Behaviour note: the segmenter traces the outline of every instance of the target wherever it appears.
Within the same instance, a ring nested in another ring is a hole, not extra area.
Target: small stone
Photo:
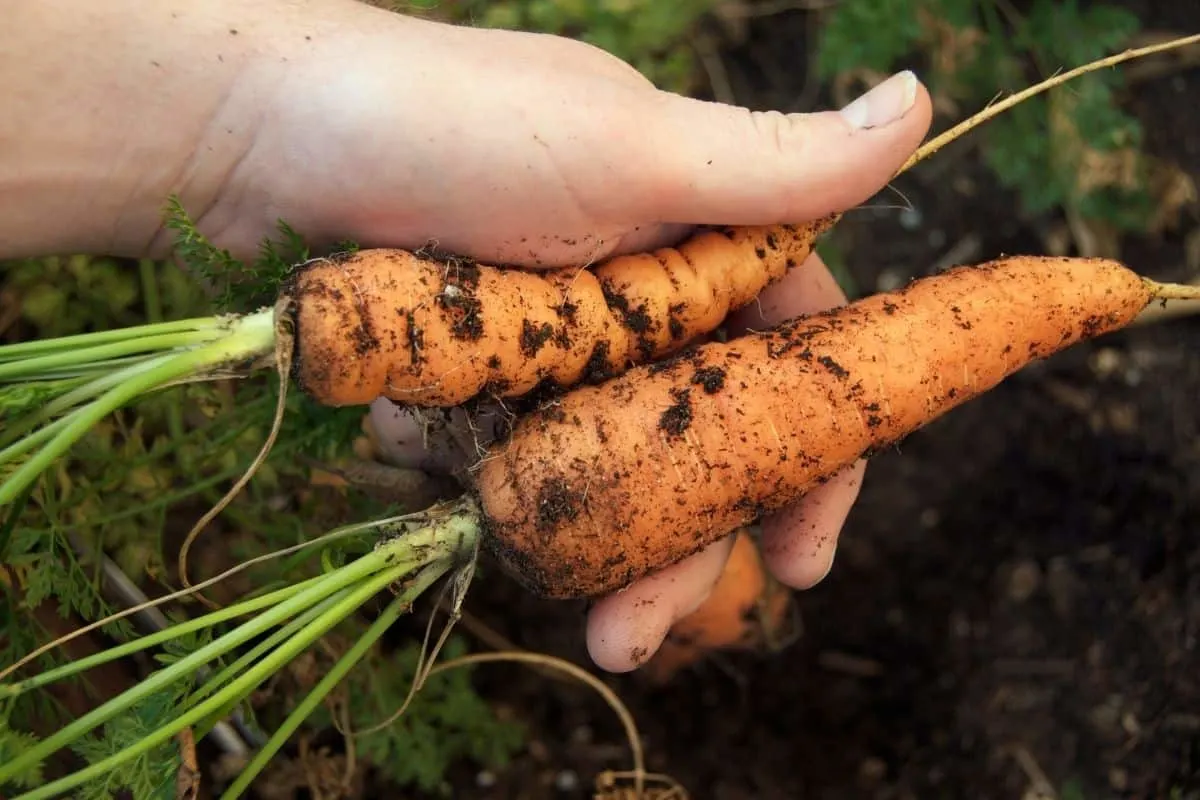
[[[1090,358],[1090,365],[1094,373],[1100,378],[1107,378],[1116,373],[1123,366],[1123,359],[1120,353],[1113,348],[1101,348]]]
[[[912,231],[918,229],[922,224],[924,220],[923,215],[919,210],[913,207],[904,207],[899,214],[899,223],[905,230]]]
[[[555,788],[560,791],[565,792],[570,792],[574,791],[578,788],[579,782],[577,774],[572,770],[562,770],[557,773],[555,777]]]
[[[482,770],[476,774],[476,785],[480,788],[492,788],[496,783],[496,775],[489,770]]]
[[[1108,776],[1109,782],[1113,789],[1117,791],[1122,792],[1126,790],[1128,786],[1128,774],[1125,769],[1118,767],[1112,767],[1109,771]]]
[[[1013,567],[1009,574],[1007,584],[1007,595],[1013,601],[1019,603],[1026,601],[1036,593],[1041,581],[1041,571],[1039,565],[1031,560],[1022,560]]]

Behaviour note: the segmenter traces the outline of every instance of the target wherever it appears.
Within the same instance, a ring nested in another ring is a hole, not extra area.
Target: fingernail
[[[841,109],[840,114],[854,129],[866,129],[884,126],[904,115],[914,105],[918,83],[916,76],[913,72],[906,70],[893,75]]]

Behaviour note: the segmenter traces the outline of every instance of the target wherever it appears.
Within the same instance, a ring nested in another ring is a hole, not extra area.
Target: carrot
[[[783,637],[791,606],[791,596],[788,590],[768,576],[755,540],[748,530],[742,529],[735,533],[734,543],[727,561],[710,594],[695,610],[675,623],[654,656],[641,668],[647,679],[655,684],[666,684],[679,672],[717,651],[745,651],[763,648],[774,649]]]
[[[476,469],[477,490],[490,528],[489,544],[502,562],[531,590],[546,597],[585,597],[609,593],[691,554],[762,515],[789,504],[858,459],[884,449],[953,408],[991,388],[1025,365],[1084,340],[1124,327],[1155,298],[1200,298],[1200,288],[1153,284],[1115,261],[1083,258],[1009,257],[976,267],[960,267],[830,311],[793,319],[769,331],[699,346],[664,363],[640,366],[602,385],[579,387],[517,421],[508,439],[495,445]]]
[[[296,307],[296,352],[294,374],[299,386],[321,403],[332,406],[365,404],[381,396],[412,406],[455,406],[482,395],[503,398],[522,396],[537,388],[562,387],[614,377],[630,365],[660,358],[715,330],[731,311],[749,303],[766,287],[809,256],[819,235],[834,223],[833,216],[800,225],[703,229],[675,248],[615,257],[590,270],[573,268],[540,272],[478,264],[470,260],[395,249],[372,249],[310,262],[299,267],[287,290]]]

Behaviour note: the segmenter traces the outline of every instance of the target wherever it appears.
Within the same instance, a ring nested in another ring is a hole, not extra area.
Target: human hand
[[[105,173],[53,207],[59,221],[79,204],[88,206],[73,239],[39,237],[27,210],[9,219],[26,221],[24,247],[46,253],[51,240],[77,250],[162,255],[170,241],[158,226],[163,200],[177,193],[204,233],[236,255],[249,258],[280,217],[318,247],[348,238],[364,246],[418,247],[428,244],[479,260],[542,267],[581,264],[674,241],[695,224],[764,224],[802,221],[855,206],[880,190],[927,133],[930,99],[913,78],[897,77],[866,101],[843,111],[801,115],[753,112],[659,92],[628,65],[595,48],[563,38],[432,24],[346,0],[215,2],[200,7],[174,0],[148,6],[124,0],[99,10],[67,0],[55,0],[46,7],[78,6],[73,17],[56,22],[90,42],[112,37],[120,48],[102,65],[70,63],[62,68],[107,98],[82,122],[92,157],[106,146],[121,156],[89,171]],[[635,668],[631,653],[653,654],[671,624],[701,603],[721,570],[733,540],[726,540],[591,606],[587,624],[588,648],[598,667],[615,672]],[[831,564],[839,530],[858,493],[862,464],[764,522],[764,553],[769,568],[789,586],[803,588],[819,582]],[[736,325],[754,327],[845,302],[829,272],[815,255],[737,315]],[[391,460],[407,464],[428,462],[414,421],[384,401],[371,411]],[[124,108],[126,118],[146,120],[136,133],[113,117]],[[93,78],[89,70],[122,70],[120,80]],[[155,80],[156,101],[146,99],[143,83]],[[11,205],[0,187],[0,212]],[[63,29],[53,37],[63,51]],[[37,142],[23,149],[36,158]]]

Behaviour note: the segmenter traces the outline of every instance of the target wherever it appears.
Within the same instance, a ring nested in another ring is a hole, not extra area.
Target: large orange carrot
[[[573,268],[539,272],[477,264],[471,261],[389,249],[366,250],[301,265],[288,288],[296,309],[295,377],[307,393],[326,405],[366,404],[380,395],[411,406],[452,406],[482,395],[503,398],[521,396],[540,386],[565,387],[615,376],[630,366],[663,357],[714,331],[732,310],[749,304],[765,287],[805,259],[834,216],[799,225],[702,229],[677,247],[616,257],[592,269]]]
[[[787,588],[773,580],[768,574],[753,536],[746,529],[736,531],[733,546],[726,563],[709,596],[692,612],[675,623],[654,656],[642,667],[643,674],[654,684],[666,684],[679,672],[716,652],[771,649],[782,642],[791,608],[791,595]]]
[[[701,345],[664,363],[640,366],[602,385],[578,387],[518,421],[507,441],[496,444],[476,469],[477,488],[497,555],[533,592],[552,597],[592,596],[610,592],[686,556],[766,513],[790,503],[856,460],[888,446],[947,411],[989,389],[1021,367],[1078,342],[1125,326],[1155,297],[1200,297],[1200,289],[1154,285],[1113,260],[1013,257],[976,267],[959,268],[823,313],[795,319],[766,332]]]

